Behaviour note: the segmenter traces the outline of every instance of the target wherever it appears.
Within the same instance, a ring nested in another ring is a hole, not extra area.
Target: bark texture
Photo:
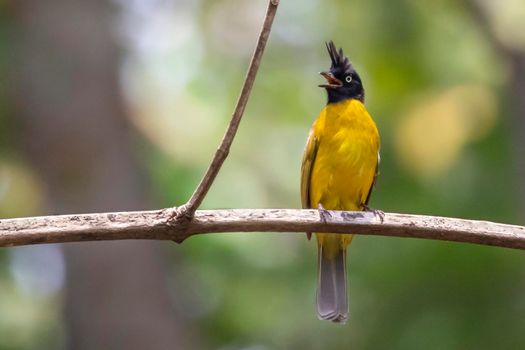
[[[380,216],[373,212],[329,211],[330,215],[329,219],[321,219],[318,210],[279,209],[240,209],[218,210],[198,210],[190,223],[182,223],[172,219],[172,208],[154,211],[101,213],[0,220],[0,246],[7,246],[31,244],[103,240],[148,239],[182,241],[190,236],[198,234],[224,232],[331,232],[419,238],[461,242],[521,249],[525,249],[525,227],[483,221],[431,216],[385,213]]]

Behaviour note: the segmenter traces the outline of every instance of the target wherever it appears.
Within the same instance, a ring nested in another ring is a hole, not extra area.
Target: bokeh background
[[[361,236],[355,239],[348,256],[351,318],[345,327],[316,320],[315,303],[316,246],[301,234],[284,234],[220,234],[195,237],[179,245],[169,242],[110,242],[7,248],[0,249],[0,349],[219,349],[223,350],[318,349],[513,349],[525,347],[525,254],[515,250],[435,241]],[[255,86],[231,153],[203,206],[207,208],[299,208],[299,172],[304,142],[311,124],[326,101],[317,73],[329,65],[323,42],[331,39],[344,48],[365,81],[368,108],[382,132],[382,170],[371,205],[388,211],[473,218],[525,225],[525,3],[521,0],[350,1],[282,0]],[[0,214],[2,218],[49,214],[158,208],[182,203],[188,198],[211,158],[229,120],[265,11],[267,1],[217,0],[34,0],[16,1],[0,0]]]

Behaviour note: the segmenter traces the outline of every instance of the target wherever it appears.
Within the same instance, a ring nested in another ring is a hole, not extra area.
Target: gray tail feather
[[[346,249],[340,249],[335,256],[329,258],[323,253],[321,245],[319,246],[318,255],[318,278],[317,301],[317,310],[320,319],[332,321],[338,323],[345,323],[348,317],[347,283],[346,268]]]

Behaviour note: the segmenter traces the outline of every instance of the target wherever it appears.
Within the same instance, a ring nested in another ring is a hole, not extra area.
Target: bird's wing
[[[306,145],[303,157],[301,169],[301,191],[302,207],[306,209],[311,207],[310,200],[311,175],[317,152],[319,144],[319,139],[314,133],[315,127],[315,123],[310,131]],[[312,238],[311,237],[311,232],[307,232],[308,239]]]
[[[374,178],[371,185],[365,201],[365,204],[367,207],[371,196],[372,190],[376,182],[376,181],[379,174],[380,153],[378,151],[378,155],[376,167],[375,171]]]

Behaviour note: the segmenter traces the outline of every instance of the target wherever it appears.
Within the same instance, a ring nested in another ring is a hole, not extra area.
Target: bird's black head
[[[364,102],[364,89],[360,78],[347,57],[343,53],[342,49],[337,50],[332,40],[326,44],[326,46],[332,63],[329,71],[319,73],[327,80],[327,84],[318,85],[326,89],[328,96],[328,103],[334,103],[353,98]]]

